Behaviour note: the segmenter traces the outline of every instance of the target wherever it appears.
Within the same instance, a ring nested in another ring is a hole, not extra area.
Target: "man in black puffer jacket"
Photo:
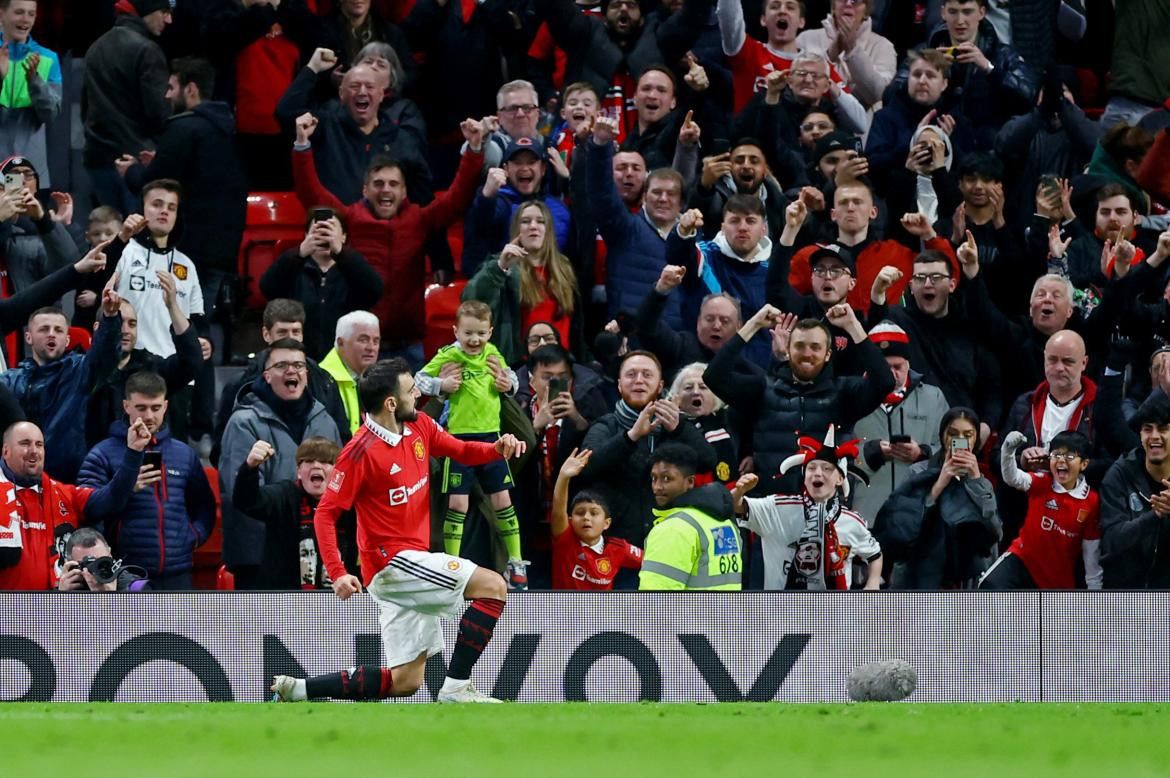
[[[697,473],[709,473],[716,465],[715,451],[697,428],[681,419],[680,411],[671,401],[659,399],[664,386],[661,367],[655,356],[645,351],[632,351],[624,356],[618,371],[618,386],[620,397],[614,412],[601,417],[591,424],[581,446],[594,452],[580,477],[602,495],[609,507],[613,521],[609,533],[641,547],[655,519],[652,512],[655,505],[649,477],[651,455],[655,448],[668,441],[674,441],[691,447],[697,453]]]
[[[205,314],[210,318],[217,304],[220,286],[236,272],[237,256],[245,227],[248,187],[241,162],[235,150],[235,118],[228,103],[209,100],[214,88],[215,70],[209,61],[193,58],[181,58],[172,62],[168,96],[174,112],[158,138],[156,152],[151,156],[136,158],[127,153],[114,162],[131,192],[138,193],[147,182],[162,179],[175,179],[183,185],[180,213],[184,226],[176,247],[195,262],[203,294]]]
[[[971,120],[977,150],[993,150],[996,133],[1008,118],[1030,112],[1035,104],[1040,77],[1012,46],[1001,43],[991,23],[986,20],[987,0],[945,0],[943,10],[944,23],[931,34],[926,46],[949,52],[952,60],[947,90],[961,105],[963,114]],[[905,89],[908,73],[907,68],[901,68],[885,92],[887,102],[896,93]]]
[[[867,377],[835,377],[829,365],[831,354],[829,328],[817,320],[805,319],[797,323],[788,343],[789,364],[773,371],[769,376],[745,376],[733,369],[751,336],[778,323],[783,314],[771,305],[764,305],[723,348],[719,350],[703,376],[704,383],[718,396],[739,412],[755,412],[754,443],[755,468],[760,477],[760,494],[800,493],[799,474],[795,471],[780,477],[779,464],[798,449],[798,436],[823,439],[830,424],[844,432],[879,406],[895,388],[895,380],[879,348],[869,341],[852,308],[842,303],[827,311],[828,322],[844,330],[857,346],[858,362]]]

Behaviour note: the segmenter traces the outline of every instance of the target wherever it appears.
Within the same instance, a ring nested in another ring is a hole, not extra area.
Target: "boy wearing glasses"
[[[985,573],[979,584],[979,589],[1071,589],[1076,587],[1075,568],[1078,553],[1083,560],[1087,586],[1091,589],[1102,589],[1103,574],[1100,559],[1099,501],[1083,474],[1089,463],[1090,442],[1084,434],[1074,431],[1062,431],[1051,440],[1047,472],[1026,473],[1015,462],[1016,450],[1028,442],[1022,433],[1013,430],[1005,439],[1001,453],[1001,464],[1005,483],[1028,494],[1027,515],[1020,533],[1010,547]]]

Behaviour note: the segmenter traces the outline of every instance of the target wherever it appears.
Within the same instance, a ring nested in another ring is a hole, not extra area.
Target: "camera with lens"
[[[121,566],[121,561],[109,556],[97,557],[87,554],[78,564],[81,569],[87,570],[98,584],[107,584],[116,580]]]

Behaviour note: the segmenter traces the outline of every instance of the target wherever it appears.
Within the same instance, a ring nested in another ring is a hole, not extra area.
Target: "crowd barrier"
[[[853,668],[870,661],[897,658],[911,662],[919,677],[913,702],[1098,701],[1165,701],[1170,689],[1170,592],[922,593],[869,592],[781,593],[532,593],[511,595],[493,640],[473,673],[479,688],[505,699],[531,703],[567,700],[705,702],[724,701],[845,702],[846,680]],[[367,596],[341,602],[328,593],[261,593],[206,592],[183,594],[0,594],[0,700],[161,702],[166,701],[263,701],[273,673],[317,674],[382,660],[376,609]],[[423,687],[409,702],[430,702],[443,682],[444,658],[431,658]],[[456,626],[445,629],[449,657]]]

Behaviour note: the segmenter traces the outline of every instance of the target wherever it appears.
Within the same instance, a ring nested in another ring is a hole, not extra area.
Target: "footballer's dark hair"
[[[358,394],[362,408],[368,413],[374,413],[381,410],[386,399],[391,396],[397,397],[401,374],[412,375],[412,369],[402,357],[378,361],[365,372],[358,381]]]
[[[684,476],[694,476],[698,470],[698,456],[692,447],[685,444],[674,442],[669,442],[656,447],[652,453],[650,461],[651,466],[661,463],[677,467]]]

